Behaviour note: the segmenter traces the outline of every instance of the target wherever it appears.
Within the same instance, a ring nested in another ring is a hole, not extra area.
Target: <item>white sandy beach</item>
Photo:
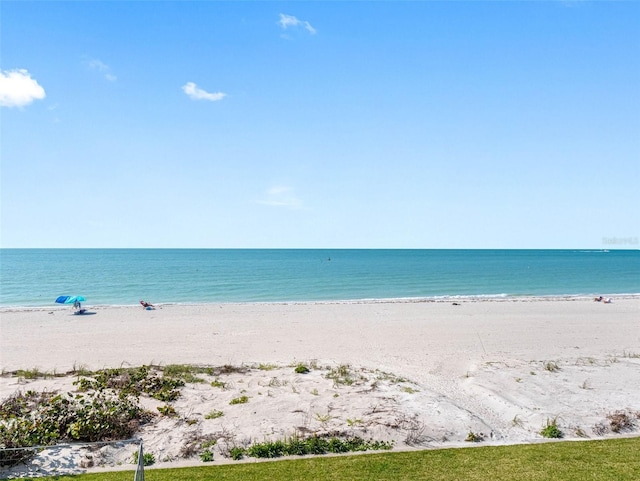
[[[91,315],[75,316],[66,308],[1,311],[0,366],[5,374],[22,368],[61,373],[80,367],[95,369],[107,367],[179,364],[253,366],[248,372],[231,374],[224,392],[205,383],[185,386],[182,397],[174,403],[179,418],[159,418],[142,429],[145,446],[160,461],[176,459],[184,437],[194,432],[233,434],[237,443],[278,439],[303,431],[350,430],[362,436],[396,441],[396,449],[461,446],[470,432],[483,433],[486,443],[499,444],[542,441],[539,432],[548,419],[556,419],[566,438],[614,436],[607,428],[607,415],[620,410],[637,417],[640,410],[640,298],[628,296],[607,304],[581,298],[478,300],[416,301],[193,305],[165,305],[149,312],[139,307],[88,307]],[[28,381],[5,375],[0,380],[2,398],[23,389],[73,389],[69,377]],[[330,369],[347,364],[360,381],[352,385],[337,385],[325,377]],[[308,374],[295,374],[291,366],[300,361],[317,367]],[[230,406],[228,401],[243,392],[251,401],[242,406]],[[216,408],[226,413],[220,419],[206,420],[204,416]],[[279,366],[272,370],[256,369],[260,363]],[[227,462],[217,453],[215,462]],[[550,362],[559,370],[546,369]]]

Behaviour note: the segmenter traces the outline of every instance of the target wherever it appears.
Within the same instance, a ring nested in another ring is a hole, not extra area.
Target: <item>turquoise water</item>
[[[640,251],[518,250],[437,250],[207,249],[0,249],[0,307],[50,306],[58,295],[85,295],[88,305],[132,305],[143,299],[156,303],[184,303],[312,301],[403,298],[430,298],[444,296],[528,296],[630,294],[640,293]]]

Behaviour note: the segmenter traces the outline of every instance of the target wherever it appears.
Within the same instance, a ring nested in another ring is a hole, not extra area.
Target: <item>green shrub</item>
[[[285,452],[286,455],[296,455],[300,456],[308,454],[307,444],[306,444],[305,440],[301,439],[297,436],[292,438],[286,443]]]
[[[281,457],[284,452],[284,441],[275,441],[271,442],[258,443],[254,444],[247,449],[246,454],[249,456],[257,458],[272,458]]]
[[[226,384],[223,382],[217,379],[216,379],[210,383],[212,387],[216,387],[221,389],[225,389],[226,388]]]
[[[174,407],[170,405],[165,405],[163,406],[158,406],[157,409],[160,413],[162,415],[166,417],[174,417],[177,415],[176,411]]]
[[[306,374],[310,372],[309,368],[305,365],[301,363],[295,367],[294,372],[300,374]]]
[[[143,453],[143,465],[146,466],[150,466],[154,464],[155,464],[155,456],[151,453]],[[133,464],[137,464],[138,462],[139,454],[138,450],[133,453]]]
[[[245,449],[241,447],[237,446],[235,446],[230,449],[229,453],[230,455],[233,460],[239,460],[243,458],[245,453]]]
[[[558,427],[556,417],[552,420],[547,419],[546,424],[540,432],[541,435],[546,438],[555,438],[555,439],[563,437],[563,433]]]
[[[206,449],[201,453],[200,454],[200,458],[202,462],[211,462],[214,460],[214,456],[211,450],[207,449]]]

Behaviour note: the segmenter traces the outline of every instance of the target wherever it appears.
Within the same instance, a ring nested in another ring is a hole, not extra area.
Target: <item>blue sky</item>
[[[640,3],[564,1],[536,2],[153,2],[34,2],[9,0],[1,3],[1,247],[88,247],[557,248],[640,248]]]

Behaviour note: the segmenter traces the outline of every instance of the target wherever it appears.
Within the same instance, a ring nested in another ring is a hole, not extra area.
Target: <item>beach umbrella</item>
[[[55,301],[55,303],[66,304],[73,304],[76,302],[83,302],[86,300],[85,297],[81,296],[59,296]]]

